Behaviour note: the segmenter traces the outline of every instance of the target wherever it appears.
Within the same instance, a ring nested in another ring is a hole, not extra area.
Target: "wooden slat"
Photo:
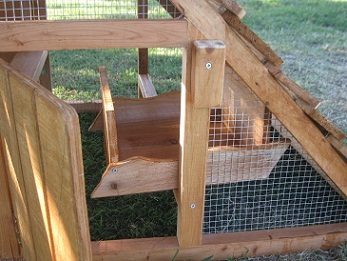
[[[225,27],[225,30],[216,30],[216,27],[226,26],[223,20],[211,6],[203,4],[203,2],[196,0],[172,0],[186,10],[185,14],[188,20],[192,22],[206,37],[213,39],[224,39],[227,47],[226,56],[227,61],[268,108],[293,135],[303,147],[328,176],[336,186],[340,188],[344,195],[347,195],[347,176],[345,172],[347,165],[323,135],[290,96],[261,63],[243,43],[235,31],[229,27]],[[203,21],[198,17],[205,17]],[[210,22],[204,23],[205,20]],[[290,110],[290,115],[287,114]]]
[[[113,105],[117,112],[117,127],[121,124],[126,124],[134,122],[143,122],[164,121],[170,119],[178,119],[180,114],[180,91],[176,91],[149,98],[136,99],[130,98],[113,98]],[[100,112],[89,129],[91,131],[103,130],[103,116]]]
[[[141,94],[141,97],[146,98],[154,97],[157,96],[157,93],[154,87],[150,77],[148,74],[139,74],[138,78],[139,90]]]
[[[221,103],[221,91],[223,87],[224,73],[224,43],[213,41],[198,41],[194,42],[192,53],[188,49],[184,58],[183,69],[183,76],[182,84],[181,99],[180,144],[181,147],[179,160],[180,160],[178,196],[178,225],[177,234],[180,246],[187,246],[200,245],[202,238],[202,226],[204,205],[204,201],[206,170],[210,112],[210,106],[215,106]],[[210,61],[212,63],[212,67],[206,67],[206,63]],[[207,102],[206,97],[213,98]],[[217,96],[212,93],[217,91]]]
[[[328,140],[331,144],[345,159],[346,162],[347,160],[347,146],[345,144],[334,137],[332,136],[328,136],[327,138]]]
[[[273,65],[268,62],[269,63],[265,64],[266,66],[269,70],[276,78],[279,82],[285,86],[294,94],[292,98],[297,99],[298,98],[304,101],[309,105],[314,108],[318,108],[321,102],[315,97],[306,90],[300,86],[296,83],[280,70],[276,70],[276,69]]]
[[[5,156],[6,168],[8,174],[11,197],[14,203],[14,214],[17,220],[20,231],[20,235],[23,257],[29,260],[36,260],[36,255],[32,232],[32,228],[28,211],[27,210],[28,200],[25,191],[24,179],[19,155],[19,149],[15,126],[14,109],[12,102],[12,96],[10,91],[10,87],[8,71],[11,70],[4,63],[0,61],[0,99],[1,97],[0,106],[0,128],[3,148]]]
[[[224,260],[230,258],[258,256],[276,254],[274,255],[302,252],[307,250],[318,249],[327,250],[331,248],[336,247],[347,239],[347,226],[345,222],[341,224],[323,225],[317,226],[259,231],[220,234],[203,236],[203,245],[183,248],[178,245],[178,241],[176,237],[151,238],[92,242],[93,260],[97,261],[100,260],[107,261],[116,260],[171,260],[177,254],[175,260],[202,260],[212,256],[214,260]]]
[[[178,162],[174,160],[162,160],[138,157],[133,157],[128,160],[114,164],[109,164],[102,177],[101,181],[92,193],[91,197],[93,198],[114,196],[139,193],[160,191],[169,190],[173,188],[177,188],[178,178]]]
[[[20,52],[16,54],[11,62],[11,66],[23,73],[34,80],[34,81],[38,81],[47,58],[48,52],[46,51],[35,51],[31,52]]]
[[[49,217],[52,233],[54,252],[57,260],[91,260],[89,228],[89,224],[85,194],[85,188],[83,170],[82,150],[78,116],[73,109],[57,98],[44,88],[35,85],[37,89],[36,94],[36,104],[42,156],[42,165],[45,172],[45,184],[47,192],[47,203],[49,211]],[[54,146],[52,146],[52,139],[54,139]]]
[[[107,72],[105,67],[99,67],[100,79],[102,98],[103,108],[102,112],[104,121],[104,134],[106,150],[107,164],[114,163],[118,162],[119,157],[118,144],[117,130],[116,123],[116,116],[115,111],[113,105],[111,93],[110,88],[108,82]]]
[[[223,13],[227,10],[231,12],[235,15],[240,19],[241,19],[245,16],[246,12],[238,3],[232,0],[208,0],[216,9],[218,12],[222,14]]]
[[[10,74],[10,85],[13,103],[16,134],[18,142],[19,152],[23,175],[24,179],[23,190],[28,198],[27,209],[29,216],[32,229],[33,240],[36,253],[45,260],[54,260],[53,244],[52,239],[48,216],[48,211],[46,203],[47,197],[46,185],[41,162],[41,150],[37,122],[35,93],[33,89],[26,87],[26,83],[21,80],[17,75]]]
[[[18,243],[17,236],[15,228],[15,223],[13,213],[12,199],[10,195],[9,187],[8,174],[6,168],[1,136],[0,132],[0,207],[0,259],[19,258],[20,256],[20,247]]]
[[[23,247],[23,256],[27,261],[42,257],[46,260],[91,260],[90,243],[87,212],[85,198],[81,141],[78,118],[74,110],[42,87],[1,62],[1,77],[5,79],[0,87],[2,101],[0,111],[2,140],[5,152],[5,159],[10,179],[11,195],[15,204],[15,214],[18,218],[21,240]],[[5,74],[9,72],[11,86],[4,86],[6,79]],[[52,147],[52,138],[55,142]]]
[[[167,47],[184,47],[187,43],[187,22],[183,20],[151,20],[146,21],[140,20],[104,20],[68,21],[61,22],[49,21],[37,21],[33,22],[29,21],[12,23],[10,22],[0,22],[0,44],[2,52],[21,51],[52,50],[85,49],[116,48],[144,48]]]
[[[222,14],[222,15],[226,22],[235,30],[247,40],[257,49],[263,54],[264,54],[268,61],[272,62],[275,66],[276,67],[280,67],[283,62],[283,60],[270,48],[268,44],[267,44],[257,35],[248,27],[235,15],[231,12],[227,11]]]

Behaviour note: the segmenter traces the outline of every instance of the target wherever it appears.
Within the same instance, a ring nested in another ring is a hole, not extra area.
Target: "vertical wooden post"
[[[191,51],[189,49],[185,50],[184,56],[181,104],[180,137],[180,157],[178,199],[178,224],[177,235],[180,245],[184,247],[200,245],[202,240],[202,228],[204,205],[206,171],[209,130],[210,108],[221,104],[222,100],[222,93],[224,78],[225,52],[225,46],[221,41],[211,40],[204,40],[202,41],[195,41]]]
[[[148,74],[148,49],[146,48],[141,48],[143,49],[138,49],[138,73],[139,75],[144,74]],[[141,19],[148,19],[148,0],[138,0],[138,18]],[[138,94],[139,98],[142,97],[142,94],[139,86],[138,90]],[[139,84],[140,86],[140,81]]]

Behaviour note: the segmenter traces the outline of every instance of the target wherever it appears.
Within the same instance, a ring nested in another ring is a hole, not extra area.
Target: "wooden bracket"
[[[193,103],[195,108],[209,108],[219,106],[221,105],[223,97],[224,74],[225,58],[225,46],[222,41],[214,40],[200,40],[194,42],[192,61],[192,95]]]

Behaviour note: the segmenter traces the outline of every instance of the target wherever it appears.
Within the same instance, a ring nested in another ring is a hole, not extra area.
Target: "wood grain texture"
[[[148,98],[157,96],[158,95],[154,87],[150,77],[148,74],[139,74],[138,79],[139,93],[140,91],[140,97],[144,98]]]
[[[329,177],[335,185],[339,187],[344,194],[347,195],[347,177],[346,173],[347,165],[345,161],[339,155],[320,131],[284,89],[278,81],[270,74],[268,70],[251,52],[238,36],[236,32],[226,25],[224,21],[215,17],[216,11],[210,6],[200,5],[201,1],[195,0],[175,0],[175,2],[185,9],[185,13],[188,20],[195,25],[197,29],[207,37],[211,39],[224,39],[227,47],[226,54],[226,59],[228,63],[241,77],[267,107],[292,134],[309,154]],[[227,27],[225,30],[215,30],[215,26],[221,27],[221,24]],[[196,17],[203,17],[210,22],[208,23],[203,23]],[[212,17],[208,19],[205,17]]]
[[[302,251],[314,249],[321,249],[326,250],[337,246],[347,239],[347,226],[346,223],[306,227],[247,232],[229,233],[203,236],[203,245],[183,248],[179,246],[177,238],[172,237],[137,239],[92,242],[93,260],[99,261],[124,260],[172,260],[178,250],[175,260],[203,260],[211,255],[216,260],[224,260],[230,258],[285,254],[302,252]]]
[[[102,20],[70,21],[58,22],[50,21],[28,22],[30,21],[11,23],[0,23],[0,44],[2,52],[21,51],[56,50],[81,49],[120,48],[144,48],[167,47],[184,47],[187,43],[187,22],[183,20],[154,20]]]
[[[191,92],[194,108],[209,108],[221,106],[223,98],[224,70],[225,62],[225,46],[222,41],[214,40],[199,40],[194,42],[192,61],[192,85]]]
[[[186,247],[201,244],[202,236],[202,227],[204,204],[206,170],[210,113],[210,106],[214,106],[221,103],[224,74],[224,48],[220,48],[223,44],[217,44],[213,41],[196,41],[192,47],[185,52],[183,70],[182,74],[185,75],[182,80],[181,103],[180,132],[180,145],[181,147],[179,160],[180,164],[179,169],[178,206],[178,224],[177,235],[180,246]],[[212,65],[209,69],[204,65],[210,60]],[[213,97],[209,102],[206,97]],[[213,95],[214,91],[218,95]]]
[[[14,111],[15,126],[19,149],[19,154],[22,167],[23,177],[24,183],[22,188],[25,192],[28,199],[27,208],[32,228],[32,235],[36,253],[45,260],[54,260],[53,246],[52,243],[51,230],[48,217],[48,207],[46,203],[46,191],[45,176],[43,173],[41,151],[39,133],[37,121],[36,106],[36,102],[34,89],[26,87],[26,83],[22,81],[22,79],[11,73],[10,76],[10,81]]]
[[[39,81],[40,76],[48,55],[48,51],[34,51],[32,52],[20,52],[15,55],[11,62],[11,66],[23,73],[27,75],[27,76],[35,81]]]
[[[1,132],[0,135],[0,207],[1,205],[0,212],[0,259],[15,258],[20,258],[20,247],[18,243],[15,225],[15,221],[12,203],[13,205],[12,199],[10,195],[9,186],[8,175],[5,164],[5,158],[2,145]]]
[[[115,196],[158,191],[170,190],[177,187],[178,179],[178,160],[160,160],[151,158],[133,157],[127,160],[113,164],[109,164],[102,177],[101,181],[92,193],[91,197],[93,198]]]
[[[78,117],[74,110],[42,87],[1,62],[1,76],[5,75],[9,80],[8,86],[3,86],[7,81],[1,81],[1,98],[3,102],[0,108],[2,140],[5,152],[5,160],[10,179],[10,185],[11,195],[15,203],[15,214],[18,219],[23,248],[23,257],[28,260],[35,260],[40,257],[46,260],[91,260],[90,244],[88,222],[85,198],[81,142]],[[51,145],[54,139],[54,146]]]
[[[116,115],[113,104],[112,99],[110,87],[108,81],[107,73],[105,67],[99,67],[100,79],[100,88],[102,96],[102,105],[103,103],[102,111],[104,122],[103,124],[104,128],[104,138],[106,150],[106,158],[107,164],[114,163],[118,162],[119,158],[118,139],[117,129],[116,122]]]
[[[19,153],[18,141],[16,135],[16,131],[14,115],[14,108],[12,103],[12,99],[9,76],[10,67],[0,60],[0,99],[1,97],[0,106],[0,126],[3,150],[5,159],[6,170],[8,174],[10,193],[13,201],[14,213],[15,218],[18,220],[18,226],[20,230],[20,238],[22,251],[21,253],[27,260],[36,260],[36,253],[33,241],[32,228],[29,214],[27,209],[28,201],[25,189],[23,173]]]

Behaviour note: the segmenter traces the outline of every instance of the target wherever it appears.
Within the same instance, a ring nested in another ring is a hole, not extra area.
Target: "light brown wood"
[[[140,122],[151,122],[158,121],[158,122],[170,120],[170,119],[178,121],[180,113],[180,91],[176,91],[149,98],[136,99],[130,98],[113,98],[113,106],[117,112],[117,116],[116,123],[118,127],[121,124],[126,124]],[[103,116],[100,112],[89,129],[91,131],[103,130]]]
[[[178,241],[176,237],[151,238],[92,242],[93,260],[101,260],[105,261],[118,260],[172,260],[178,251],[175,260],[202,260],[211,256],[216,260],[222,260],[230,258],[285,254],[290,253],[302,252],[307,250],[318,249],[326,250],[337,246],[346,240],[347,236],[347,226],[345,222],[340,224],[324,225],[317,226],[259,231],[232,233],[209,235],[203,235],[203,245],[183,248],[178,245]]]
[[[266,144],[269,140],[270,131],[269,130],[270,126],[267,120],[270,117],[265,105],[254,95],[253,95],[251,90],[247,85],[240,77],[230,66],[225,66],[225,72],[224,89],[223,93],[224,97],[223,110],[223,121],[229,131],[234,137],[235,143],[248,146]]]
[[[173,0],[185,10],[185,14],[188,20],[192,23],[207,37],[211,39],[222,39],[226,37],[225,42],[227,47],[226,54],[226,59],[228,63],[241,77],[245,82],[263,102],[267,107],[293,135],[314,160],[329,177],[336,186],[338,186],[345,195],[347,195],[347,175],[344,174],[347,167],[346,162],[342,159],[320,131],[277,81],[273,77],[268,70],[251,52],[238,36],[236,32],[229,27],[226,27],[226,31],[214,29],[217,27],[226,26],[220,16],[216,18],[218,13],[209,5],[205,6],[199,0]],[[202,17],[210,22],[205,23],[196,17]],[[287,114],[290,110],[290,116]]]
[[[182,75],[185,75],[182,82],[181,101],[180,134],[180,145],[181,147],[179,160],[180,164],[179,168],[178,203],[178,224],[177,235],[180,246],[185,247],[201,244],[202,236],[202,226],[204,205],[205,185],[208,144],[209,125],[210,115],[210,106],[215,106],[221,104],[224,73],[224,44],[220,42],[210,41],[195,41],[191,52],[189,49],[185,52],[183,64],[183,70]],[[205,67],[207,62],[211,62],[212,66]],[[206,97],[210,97],[211,101],[207,101]],[[217,91],[217,96],[212,93]],[[217,61],[217,57],[222,60]]]
[[[152,20],[96,20],[56,22],[52,21],[19,22],[13,23],[8,22],[0,23],[0,44],[2,52],[21,51],[52,50],[85,49],[116,48],[144,48],[167,47],[184,47],[187,43],[187,22],[183,20]]]
[[[28,88],[17,75],[10,74],[10,85],[14,110],[15,127],[16,131],[16,137],[18,142],[20,159],[23,173],[23,192],[25,191],[28,201],[26,205],[32,229],[32,235],[36,254],[46,260],[55,260],[54,254],[52,238],[48,215],[48,207],[46,203],[47,198],[46,181],[42,166],[42,159],[40,141],[37,120],[35,91],[31,88]]]
[[[178,146],[173,146],[169,148],[165,146],[157,146],[154,144],[145,148],[135,146],[129,147],[129,150],[122,154],[130,157],[123,160],[115,164],[109,164],[98,185],[92,193],[92,198],[115,196],[169,190],[177,190],[178,186]],[[227,184],[245,181],[266,179],[269,175],[289,145],[289,141],[283,141],[255,147],[233,147],[227,146],[211,148],[208,151],[206,185],[219,184]],[[214,163],[217,162],[230,170],[229,175],[211,175],[211,173],[217,173],[218,167]],[[150,155],[156,158],[146,158],[142,155]]]
[[[5,159],[6,170],[8,174],[10,193],[13,201],[14,213],[15,218],[18,220],[18,225],[20,232],[20,239],[22,250],[21,255],[29,260],[36,260],[36,254],[34,244],[30,219],[27,209],[28,201],[27,196],[24,190],[25,187],[20,158],[18,142],[16,136],[14,113],[14,111],[10,89],[9,74],[10,68],[4,62],[0,61],[0,99],[1,97],[0,106],[0,126],[3,150]]]
[[[90,243],[87,211],[86,207],[81,142],[78,117],[74,110],[42,87],[5,64],[0,62],[2,84],[0,89],[3,99],[0,107],[2,140],[5,152],[5,160],[10,179],[11,196],[15,203],[15,214],[18,219],[24,259],[31,260],[42,257],[46,260],[91,260]],[[52,147],[52,138],[56,143]],[[8,82],[5,78],[9,78],[9,84],[3,85]]]
[[[20,256],[20,247],[18,243],[15,225],[15,221],[12,204],[13,204],[9,189],[8,174],[5,165],[5,161],[2,143],[1,134],[0,132],[0,207],[1,205],[0,212],[0,259],[19,258]]]
[[[48,52],[46,51],[34,51],[32,52],[20,52],[15,55],[11,62],[11,66],[12,66],[16,69],[25,74],[30,78],[31,78],[35,81],[39,81],[40,76],[45,63],[47,58]]]
[[[219,13],[222,14],[227,10],[231,12],[235,15],[240,19],[241,19],[246,15],[246,11],[236,2],[232,0],[208,0],[210,4],[212,4]]]
[[[241,35],[247,40],[262,53],[264,54],[268,61],[272,62],[275,66],[276,67],[280,67],[283,62],[283,60],[272,50],[268,44],[267,44],[257,35],[239,19],[236,15],[229,11],[225,11],[222,15],[226,22],[237,32]]]
[[[239,147],[224,146],[209,149],[208,158],[206,184],[221,184],[234,183],[244,181],[259,180],[268,178],[270,174],[290,144],[290,140],[281,140],[283,141],[266,144],[261,146]],[[218,166],[216,166],[216,161],[220,167],[221,166],[225,167],[228,171],[228,173],[222,173],[218,176]]]
[[[334,148],[345,158],[346,161],[347,159],[347,146],[345,144],[334,137],[332,136],[328,136],[327,139]]]
[[[141,95],[139,97],[148,98],[157,96],[157,93],[154,87],[150,77],[148,74],[139,74],[138,78],[139,90]]]
[[[224,71],[225,61],[225,46],[222,41],[214,40],[199,40],[194,42],[194,49],[192,59],[192,86],[195,86],[191,90],[192,99],[194,108],[209,108],[221,106],[223,98]]]
[[[112,99],[110,87],[108,83],[108,79],[106,69],[105,67],[99,67],[101,91],[102,95],[102,100],[103,108],[102,110],[104,122],[103,124],[104,128],[104,136],[106,151],[106,156],[107,164],[114,163],[118,162],[119,158],[118,139],[117,129],[116,122],[116,115],[113,104]]]
[[[162,160],[139,157],[134,157],[127,160],[113,164],[109,164],[102,177],[101,181],[92,193],[91,197],[93,198],[115,196],[148,192],[170,190],[173,188],[177,188],[178,178],[178,162],[174,160]]]

